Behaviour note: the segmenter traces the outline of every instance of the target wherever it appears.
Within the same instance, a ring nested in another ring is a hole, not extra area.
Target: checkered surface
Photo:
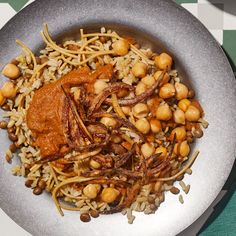
[[[180,4],[189,11],[203,23],[217,40],[223,47],[231,61],[231,65],[235,72],[236,72],[236,30],[236,0],[176,0],[176,2]]]
[[[236,0],[174,0],[179,4],[180,4],[203,23],[222,46],[228,57],[235,72],[236,72]],[[203,236],[236,236],[236,200],[235,183],[230,191],[233,193],[231,198],[225,207],[220,207],[220,209],[225,209],[219,214],[213,214],[213,217],[210,217],[207,224],[202,229],[200,235]],[[26,5],[34,1],[35,0],[0,0],[0,28],[22,8]],[[12,236],[16,235],[21,236],[26,236],[30,235],[27,233],[7,217],[0,209],[0,229],[1,235],[8,236]]]

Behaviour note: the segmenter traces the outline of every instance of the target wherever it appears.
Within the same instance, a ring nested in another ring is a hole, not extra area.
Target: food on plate
[[[193,151],[190,159],[191,145],[195,139],[203,136],[202,127],[206,128],[208,124],[203,118],[204,112],[200,104],[194,97],[195,92],[182,82],[173,66],[173,57],[165,52],[157,53],[148,48],[142,48],[135,39],[127,36],[121,37],[114,31],[101,28],[101,32],[85,33],[83,29],[80,30],[81,39],[67,40],[58,44],[51,38],[46,24],[41,34],[46,46],[37,56],[24,44],[19,40],[15,41],[22,47],[22,53],[3,68],[2,73],[7,79],[0,91],[0,104],[4,112],[3,117],[7,119],[0,122],[0,127],[7,130],[8,136],[12,143],[6,153],[6,160],[10,163],[13,159],[13,153],[17,153],[20,163],[12,168],[12,174],[26,177],[25,186],[31,189],[36,196],[46,191],[50,193],[59,211],[63,215],[63,210],[80,211],[80,219],[85,222],[104,214],[119,212],[127,215],[130,224],[135,218],[131,211],[142,211],[146,214],[154,213],[162,202],[166,191],[176,194],[180,193],[175,181],[181,181],[186,173],[191,174],[190,168],[199,153]],[[191,188],[181,183],[186,193]],[[179,195],[180,201],[183,202],[183,196]]]

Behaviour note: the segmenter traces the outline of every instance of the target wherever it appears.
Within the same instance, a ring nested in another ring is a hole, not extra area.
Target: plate
[[[34,196],[29,189],[24,188],[24,179],[12,176],[10,172],[11,167],[2,157],[0,161],[0,206],[13,220],[33,235],[105,235],[134,235],[138,236],[169,235],[175,235],[183,230],[201,216],[219,193],[229,174],[234,161],[236,133],[236,89],[234,76],[226,57],[219,45],[203,25],[187,11],[170,0],[156,0],[142,1],[122,0],[118,1],[108,0],[104,1],[100,0],[40,0],[31,4],[10,20],[0,32],[0,67],[20,53],[20,49],[14,44],[17,37],[36,51],[43,46],[39,33],[44,22],[48,23],[50,31],[54,39],[77,37],[80,26],[88,31],[97,30],[102,26],[114,29],[122,34],[132,35],[138,38],[141,43],[156,50],[167,51],[173,55],[181,77],[195,89],[198,98],[205,109],[206,117],[210,124],[203,138],[198,141],[194,148],[202,151],[193,166],[193,175],[185,177],[185,182],[191,184],[191,189],[188,195],[184,195],[185,204],[180,204],[176,195],[166,194],[166,199],[156,213],[151,215],[137,214],[133,225],[129,225],[126,218],[119,214],[103,216],[86,224],[79,221],[79,213],[73,212],[66,212],[64,218],[59,215],[49,195]],[[9,144],[5,132],[0,132],[1,147],[0,156],[5,157],[4,153]],[[1,83],[5,80],[1,76]]]

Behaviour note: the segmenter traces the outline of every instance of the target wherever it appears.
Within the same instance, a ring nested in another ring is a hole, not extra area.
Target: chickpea
[[[178,127],[172,130],[171,134],[172,140],[174,136],[175,133],[176,136],[176,140],[179,141],[177,142],[182,141],[186,139],[186,130],[184,126],[180,126],[182,127]]]
[[[198,121],[201,115],[199,109],[198,109],[194,106],[190,105],[185,113],[185,118],[189,121],[194,121],[192,122],[197,121]]]
[[[83,193],[84,195],[90,199],[92,199],[96,198],[98,193],[100,190],[100,185],[96,184],[88,184],[85,188],[84,186]]]
[[[157,133],[161,131],[162,127],[161,126],[161,122],[159,120],[152,118],[150,121],[151,130],[153,133]]]
[[[11,82],[10,81],[5,83],[4,84],[1,90],[2,94],[5,98],[14,98],[16,95],[16,89],[15,85]]]
[[[132,110],[133,114],[136,118],[143,118],[147,116],[149,112],[148,106],[145,104],[143,103],[139,103],[135,105]]]
[[[166,103],[164,104],[159,105],[156,111],[156,118],[159,120],[166,120],[164,121],[170,120],[172,116],[172,112],[168,104]]]
[[[149,76],[145,76],[144,79],[143,77],[141,81],[148,87],[151,87],[155,82],[155,78],[153,76],[147,75]]]
[[[127,40],[123,39],[121,39],[117,40],[114,44],[113,42],[112,47],[114,51],[117,55],[122,56],[126,55],[129,51],[130,46]]]
[[[108,84],[103,80],[96,80],[94,84],[94,90],[95,94],[100,94],[107,86],[108,88]]]
[[[18,78],[19,77],[21,73],[19,68],[14,64],[10,64],[12,63],[8,64],[7,64],[2,71],[2,74],[10,79],[14,79],[13,80]]]
[[[139,95],[143,93],[147,90],[147,84],[146,86],[143,82],[139,82],[136,87],[135,90],[136,95]]]
[[[154,146],[150,143],[144,143],[141,147],[141,151],[144,157],[147,158],[151,156],[155,151],[155,150]]]
[[[183,157],[189,156],[188,155],[190,151],[190,149],[189,145],[186,140],[182,142],[179,146],[179,154]]]
[[[116,120],[114,118],[108,117],[102,117],[100,121],[100,122],[106,126],[107,127],[109,127],[114,128],[117,124]]]
[[[187,99],[182,99],[178,102],[178,106],[182,111],[186,112],[186,111],[188,107],[191,103],[191,101]]]
[[[152,115],[153,116],[155,116],[157,107],[159,106],[162,100],[162,99],[158,97],[160,96],[154,96],[156,97],[153,97],[147,100],[147,104]]]
[[[160,146],[158,147],[157,147],[155,152],[156,154],[160,153],[162,154],[158,157],[162,158],[165,158],[167,155],[167,149],[165,147],[161,146]]]
[[[171,56],[166,53],[162,53],[158,56],[156,56],[154,60],[155,60],[155,63],[156,67],[162,70],[170,70],[172,66],[173,61]]]
[[[141,78],[145,77],[145,76],[147,72],[147,65],[145,63],[141,62],[136,62],[138,63],[135,63],[131,70],[132,72],[135,77]]]
[[[184,84],[177,82],[176,84],[175,82],[176,95],[176,99],[179,100],[184,99],[188,97],[188,90],[187,86],[184,85]]]
[[[137,121],[135,127],[136,125],[136,127],[141,133],[146,134],[150,131],[150,125],[147,119],[146,118],[142,118]]]
[[[121,107],[122,110],[125,115],[130,115],[131,111],[131,107],[127,106],[125,106]]]
[[[173,114],[174,120],[177,124],[183,124],[184,126],[185,122],[185,113],[180,109],[176,109],[178,110],[175,110]]]
[[[170,83],[167,83],[165,84],[161,87],[159,92],[159,96],[164,99],[170,98],[174,96],[175,96],[175,89],[174,85]]]
[[[99,169],[101,166],[102,165],[98,162],[92,159],[91,159],[89,163],[90,167],[93,169]]]
[[[114,202],[120,194],[119,190],[118,190],[114,188],[108,187],[110,188],[104,188],[101,194],[101,198],[103,202],[110,203]]]
[[[165,73],[165,74],[161,82],[160,81],[160,86],[164,85],[164,84],[169,82],[170,78],[169,74],[167,73]],[[160,76],[162,73],[162,71],[156,71],[154,75],[155,80],[157,80]]]
[[[1,89],[0,91],[0,106],[2,106],[3,105],[5,101],[5,97],[3,95]]]

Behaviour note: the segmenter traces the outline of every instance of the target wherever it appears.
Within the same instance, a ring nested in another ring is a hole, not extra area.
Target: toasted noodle
[[[15,41],[22,48],[23,54],[16,58],[20,76],[14,80],[16,96],[5,101],[3,108],[8,110],[4,113],[4,118],[9,118],[8,124],[2,123],[7,130],[9,137],[14,143],[8,148],[6,160],[10,161],[17,148],[21,164],[14,167],[11,173],[26,177],[26,186],[32,188],[34,194],[39,195],[45,190],[51,194],[59,213],[63,216],[63,210],[80,211],[82,221],[88,220],[90,216],[96,217],[100,214],[112,214],[118,212],[127,213],[128,222],[132,223],[135,217],[131,214],[133,210],[142,211],[146,214],[154,213],[164,199],[165,190],[178,195],[179,190],[173,187],[175,181],[181,180],[185,173],[192,174],[190,168],[198,156],[199,151],[193,152],[192,158],[188,158],[193,140],[202,136],[201,124],[205,129],[209,123],[203,118],[204,112],[198,101],[193,99],[188,93],[175,89],[177,83],[181,83],[176,70],[171,70],[172,64],[172,58],[166,53],[156,53],[148,49],[137,47],[136,39],[129,37],[121,37],[116,32],[102,28],[100,32],[86,33],[84,29],[80,29],[80,40],[68,40],[58,44],[54,41],[49,33],[46,23],[41,34],[46,46],[37,57],[20,39]],[[186,110],[191,104],[196,113],[187,112],[190,120],[186,120]],[[185,185],[184,190],[187,194],[191,185]],[[181,194],[178,199],[183,203]],[[38,99],[40,92],[42,96]]]

